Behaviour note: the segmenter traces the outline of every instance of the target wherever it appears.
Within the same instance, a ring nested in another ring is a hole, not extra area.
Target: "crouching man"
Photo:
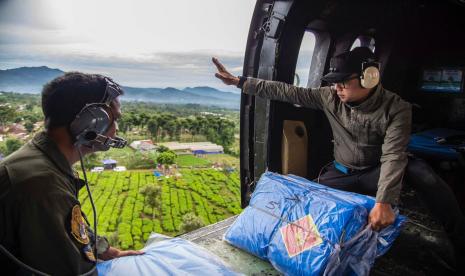
[[[373,53],[368,47],[359,47],[333,57],[330,61],[330,72],[321,79],[332,85],[318,88],[303,88],[280,82],[233,76],[216,58],[212,58],[218,72],[214,75],[228,85],[234,85],[242,89],[243,93],[269,99],[297,104],[310,108],[322,110],[326,114],[332,129],[334,140],[334,161],[318,179],[321,184],[338,189],[376,196],[376,204],[370,213],[368,222],[374,230],[379,230],[393,223],[396,218],[392,206],[398,204],[399,197],[404,179],[408,179],[406,183],[413,186],[429,208],[433,215],[441,222],[455,249],[458,268],[463,269],[465,258],[465,219],[451,189],[433,170],[426,162],[417,158],[409,158],[406,152],[411,130],[411,105],[394,93],[389,91],[382,86],[379,76],[379,66]]]

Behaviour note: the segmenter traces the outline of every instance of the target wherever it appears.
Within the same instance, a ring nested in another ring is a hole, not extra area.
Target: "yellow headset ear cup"
[[[360,78],[361,87],[370,89],[374,87],[379,84],[380,79],[379,70],[376,66],[370,66],[365,69],[364,70]]]

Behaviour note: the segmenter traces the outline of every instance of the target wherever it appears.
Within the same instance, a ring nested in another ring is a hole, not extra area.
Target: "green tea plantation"
[[[230,174],[212,169],[181,169],[176,175],[168,178],[164,176],[158,178],[153,175],[151,171],[129,171],[121,172],[105,171],[101,173],[88,173],[88,178],[97,212],[98,234],[107,236],[111,244],[122,249],[141,249],[152,231],[171,236],[175,236],[184,233],[182,225],[187,217],[196,217],[205,225],[217,222],[241,212],[240,203],[240,187],[238,173],[234,172]],[[79,197],[84,211],[93,227],[93,219],[92,208],[85,188],[81,188]],[[147,186],[156,191],[154,195],[148,192]]]

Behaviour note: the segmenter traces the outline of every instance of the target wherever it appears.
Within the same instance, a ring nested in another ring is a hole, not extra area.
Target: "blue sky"
[[[0,70],[25,66],[39,66],[43,65],[68,71],[75,70],[107,74],[124,85],[143,87],[179,87],[207,85],[228,90],[224,85],[213,77],[214,69],[210,62],[211,55],[219,57],[235,74],[241,74],[243,58],[249,26],[255,4],[255,0],[202,0],[198,1],[186,0],[166,1],[154,0],[31,0],[0,0]]]

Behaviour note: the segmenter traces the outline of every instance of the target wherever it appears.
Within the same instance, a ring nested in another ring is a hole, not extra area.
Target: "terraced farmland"
[[[186,169],[180,170],[181,176],[176,177],[158,179],[152,175],[151,171],[136,171],[92,173],[88,174],[89,181],[98,216],[98,234],[112,237],[113,244],[123,249],[138,249],[142,247],[152,231],[172,236],[182,233],[180,227],[183,215],[190,212],[194,213],[202,219],[205,224],[209,224],[217,222],[240,212],[240,188],[238,172],[228,174],[211,169],[199,169],[193,170]],[[143,187],[148,185],[157,185],[161,187],[161,193],[158,199],[161,203],[159,207],[152,208],[147,202],[147,198],[140,192]],[[93,220],[92,210],[85,187],[80,192],[79,198],[84,212],[93,226]]]

